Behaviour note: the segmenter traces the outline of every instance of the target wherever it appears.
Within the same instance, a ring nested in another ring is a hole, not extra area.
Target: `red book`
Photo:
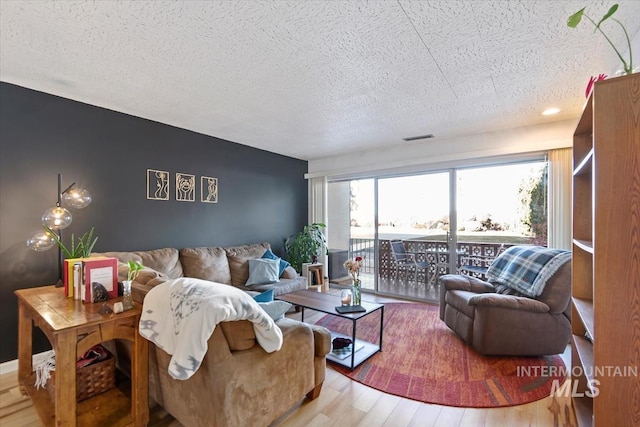
[[[100,258],[88,258],[83,260],[83,271],[82,275],[84,284],[84,301],[90,303],[118,297],[118,290],[117,277],[118,273],[117,266],[117,258],[108,258],[102,257]],[[106,299],[102,293],[106,291]]]

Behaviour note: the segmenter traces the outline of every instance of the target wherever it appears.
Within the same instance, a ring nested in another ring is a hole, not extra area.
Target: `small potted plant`
[[[89,257],[99,237],[94,236],[94,228],[92,227],[89,232],[85,233],[76,241],[74,234],[71,234],[71,244],[69,248],[66,247],[60,239],[57,233],[44,224],[43,226],[47,234],[51,236],[56,244],[64,254],[67,259],[81,258],[85,258]]]
[[[134,307],[134,305],[131,293],[131,286],[133,281],[135,280],[139,273],[144,267],[139,261],[128,261],[128,271],[127,280],[123,281],[123,309],[126,310],[130,309]]]
[[[329,252],[326,247],[326,238],[322,230],[326,225],[322,223],[315,223],[304,226],[301,231],[285,240],[284,244],[288,262],[289,261],[294,269],[299,273],[302,271],[302,264],[312,262],[322,253],[323,247],[325,254]]]

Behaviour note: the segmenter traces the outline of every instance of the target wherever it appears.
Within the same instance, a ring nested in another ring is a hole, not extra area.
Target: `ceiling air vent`
[[[429,134],[425,135],[411,137],[403,138],[403,140],[408,142],[413,141],[424,139],[427,139],[434,138],[434,135],[432,134]]]

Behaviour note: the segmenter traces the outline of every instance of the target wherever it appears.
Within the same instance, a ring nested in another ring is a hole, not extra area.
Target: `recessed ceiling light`
[[[543,115],[547,116],[548,115],[553,115],[559,113],[561,110],[559,108],[553,107],[551,108],[549,108],[543,111],[542,114]]]

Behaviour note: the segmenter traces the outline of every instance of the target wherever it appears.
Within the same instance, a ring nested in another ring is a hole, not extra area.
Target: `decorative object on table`
[[[182,173],[176,173],[175,184],[176,182],[176,194],[175,192],[176,201],[182,201],[195,202],[195,175],[186,174]]]
[[[312,262],[314,256],[318,257],[323,252],[328,254],[326,247],[326,238],[322,230],[327,226],[322,223],[312,223],[314,224],[304,226],[301,231],[285,240],[284,245],[288,260],[292,266],[298,273],[302,273],[302,264]]]
[[[337,312],[341,314],[352,313],[366,312],[366,309],[360,305],[345,305],[347,306],[341,305],[343,306],[336,306],[335,308]]]
[[[131,289],[132,281],[136,279],[136,278],[140,272],[144,267],[141,262],[137,261],[128,261],[128,271],[127,280],[123,281],[123,297],[122,302],[123,306],[123,310],[128,310],[134,308],[134,305],[131,293]]]
[[[169,200],[169,172],[159,170],[147,169],[147,199],[152,200]]]
[[[334,370],[356,381],[384,392],[422,402],[461,407],[497,407],[518,405],[549,397],[555,379],[560,387],[566,379],[566,369],[559,355],[535,357],[493,356],[483,356],[464,343],[439,318],[439,307],[427,304],[411,303],[386,303],[384,311],[384,351],[377,353],[351,371],[349,367],[333,364]],[[380,321],[378,314],[361,318],[358,325],[356,342],[375,342],[379,339],[378,325]],[[315,323],[343,336],[351,336],[352,322],[347,319],[327,314]]]
[[[359,272],[364,263],[364,257],[358,256],[352,259],[345,261],[344,265],[349,271],[353,279],[352,294],[353,294],[352,303],[354,305],[361,305],[361,281],[359,278]]]
[[[353,353],[354,345],[351,339],[336,337],[332,342],[332,349],[331,353],[336,357],[343,360],[351,356],[352,351]],[[357,341],[355,344],[355,353],[363,349],[365,345]],[[336,340],[345,340],[345,342],[340,344],[336,345]]]
[[[583,16],[592,23],[595,28],[594,32],[599,31],[614,50],[618,57],[622,63],[624,72],[620,74],[631,74],[637,70],[633,70],[632,55],[632,48],[629,36],[623,24],[616,19],[612,17],[618,8],[618,4],[614,4],[607,12],[597,23],[587,15],[584,13],[586,8],[583,8],[569,17],[567,21],[567,25],[572,28],[576,28],[582,19]],[[629,53],[629,62],[627,63],[616,47],[602,29],[602,23],[610,18],[620,26],[625,36]]]
[[[337,337],[333,339],[332,344],[332,348],[335,350],[339,350],[347,347],[352,344],[352,340],[348,338],[338,337]]]
[[[84,208],[90,204],[92,200],[90,193],[85,189],[78,186],[74,182],[62,191],[62,181],[61,174],[57,174],[57,199],[56,206],[45,211],[42,216],[42,222],[44,229],[36,232],[28,239],[26,243],[29,248],[35,251],[45,251],[51,249],[57,242],[58,246],[58,280],[56,286],[60,287],[63,286],[62,257],[62,230],[68,227],[72,221],[72,215],[70,211],[62,206],[63,202],[68,206],[76,209],[80,209]]]
[[[115,311],[106,303],[103,303],[99,310],[99,313],[102,314],[111,314]]]
[[[607,77],[607,75],[602,73],[597,76],[591,76],[591,77],[586,87],[585,93],[585,97],[588,99],[593,89],[594,83],[598,81],[605,80]]]
[[[351,305],[352,295],[352,291],[349,289],[343,289],[341,292],[341,302],[342,306],[349,306]]]
[[[201,202],[210,203],[218,203],[218,179],[211,177],[201,176]]]

